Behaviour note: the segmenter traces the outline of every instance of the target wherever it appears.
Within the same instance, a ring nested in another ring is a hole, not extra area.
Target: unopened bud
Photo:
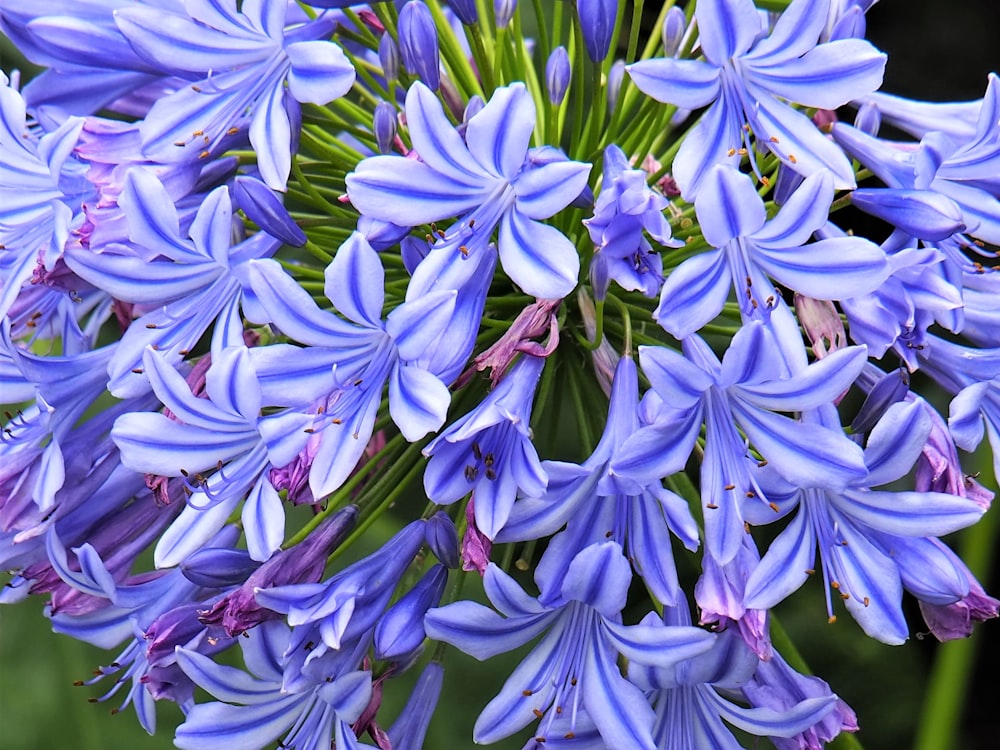
[[[498,29],[506,28],[509,24],[517,7],[517,0],[494,0],[495,23]]]
[[[447,3],[458,18],[466,25],[475,25],[478,21],[478,12],[475,0],[447,0]]]
[[[863,132],[874,137],[878,134],[881,123],[881,114],[878,108],[871,102],[862,104],[858,111],[854,121],[854,127]]]
[[[617,7],[617,0],[577,0],[577,11],[585,47],[588,55],[593,62],[601,62],[607,57],[615,26]]]
[[[397,131],[397,120],[395,107],[387,102],[381,100],[375,109],[373,117],[373,129],[380,154],[386,154],[391,151]]]
[[[421,0],[409,0],[400,12],[398,25],[400,49],[404,65],[409,73],[416,75],[430,88],[436,91],[440,86],[440,57],[437,31],[430,11]]]
[[[395,42],[389,34],[385,32],[380,39],[378,52],[380,63],[382,67],[384,76],[387,82],[392,82],[398,80],[398,76],[400,63],[400,52]]]
[[[546,65],[546,83],[549,99],[552,104],[558,106],[563,102],[570,82],[571,70],[567,50],[562,46],[558,46],[551,53]]]
[[[664,57],[674,57],[678,52],[686,30],[687,20],[684,11],[679,7],[673,6],[668,12],[663,24],[662,35],[662,40],[664,48]]]

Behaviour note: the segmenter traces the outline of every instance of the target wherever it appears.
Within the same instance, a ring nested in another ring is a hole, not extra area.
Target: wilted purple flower
[[[400,9],[398,22],[399,44],[403,62],[408,72],[417,76],[431,89],[437,91],[440,87],[440,57],[437,30],[431,13],[422,0],[410,0]]]
[[[522,83],[496,89],[488,104],[468,121],[464,140],[449,123],[439,102],[427,87],[417,82],[408,91],[405,108],[411,139],[421,161],[397,156],[377,156],[363,160],[347,178],[348,196],[362,214],[411,227],[460,215],[459,219],[431,251],[465,257],[485,251],[499,223],[499,258],[507,274],[526,293],[546,300],[565,297],[576,285],[580,259],[573,244],[554,227],[539,222],[567,206],[584,188],[590,166],[567,160],[553,160],[536,166],[526,161],[535,118],[531,96]]]
[[[807,176],[823,169],[831,170],[834,188],[854,188],[854,173],[848,158],[816,128],[808,118],[785,102],[832,110],[877,89],[881,83],[886,57],[864,40],[849,39],[817,44],[826,22],[830,0],[794,0],[780,16],[769,36],[751,0],[713,0],[700,3],[695,12],[704,61],[663,58],[641,61],[628,66],[628,72],[638,88],[655,99],[687,109],[709,107],[698,123],[688,132],[673,164],[674,176],[689,201],[698,191],[711,166],[740,155],[743,146],[753,155],[752,136],[757,149],[770,151],[794,170]]]
[[[569,86],[571,73],[570,65],[567,50],[561,45],[553,50],[546,63],[545,78],[549,100],[553,105],[558,106],[562,104]]]
[[[538,578],[541,596],[533,600],[506,574],[491,564],[483,580],[487,595],[500,614],[471,601],[462,601],[428,612],[424,623],[429,637],[449,643],[481,660],[515,649],[545,631],[546,635],[507,681],[501,691],[480,714],[473,731],[477,743],[492,743],[517,731],[538,717],[543,719],[535,737],[547,737],[559,715],[585,710],[609,746],[656,750],[651,734],[654,716],[640,689],[623,678],[615,662],[621,653],[632,663],[666,667],[709,650],[715,638],[708,632],[687,627],[622,626],[620,614],[632,574],[618,544],[607,542],[586,548],[576,556],[561,584]],[[571,720],[569,731],[577,729]]]
[[[327,556],[340,545],[353,529],[357,519],[358,512],[356,506],[348,506],[329,517],[308,535],[305,540],[290,548],[279,551],[252,573],[238,589],[226,595],[200,614],[202,623],[222,625],[229,636],[239,635],[266,620],[277,618],[277,614],[261,606],[256,599],[256,591],[263,589],[301,583],[317,583],[325,570]]]
[[[603,62],[609,51],[615,26],[618,7],[616,0],[576,0],[577,12],[581,31],[588,56],[594,62]]]

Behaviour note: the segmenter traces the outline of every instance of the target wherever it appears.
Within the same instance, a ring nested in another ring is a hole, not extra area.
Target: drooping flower
[[[704,0],[695,10],[704,61],[662,58],[641,61],[628,66],[628,73],[639,89],[657,100],[693,110],[708,105],[707,111],[685,137],[673,165],[674,175],[688,200],[696,196],[710,167],[738,156],[742,148],[770,151],[792,170],[807,176],[826,168],[832,173],[834,188],[854,188],[854,175],[848,158],[790,103],[831,110],[874,91],[881,85],[886,57],[865,40],[851,38],[817,44],[826,21],[830,0],[794,0],[780,16],[769,36],[751,0]]]
[[[559,715],[570,714],[569,731],[576,731],[572,717],[585,710],[611,750],[656,750],[651,733],[654,716],[640,689],[623,678],[615,662],[621,653],[634,663],[667,667],[708,650],[715,639],[711,633],[687,627],[623,626],[620,619],[632,573],[617,542],[608,542],[588,547],[577,555],[561,584],[539,578],[541,597],[532,599],[506,574],[491,563],[483,580],[487,595],[500,614],[468,600],[429,611],[424,622],[429,636],[452,644],[480,660],[517,648],[545,631],[544,638],[512,674],[497,697],[480,714],[473,733],[476,743],[496,742],[541,717],[536,739],[549,736]]]

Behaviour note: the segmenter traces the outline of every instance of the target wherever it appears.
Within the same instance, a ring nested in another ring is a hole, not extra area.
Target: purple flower
[[[688,627],[623,626],[620,619],[632,573],[620,547],[612,541],[583,549],[576,557],[560,585],[539,578],[540,598],[529,598],[511,578],[491,563],[484,578],[485,592],[500,614],[474,602],[463,601],[429,611],[424,621],[429,637],[452,644],[480,660],[517,648],[545,631],[546,635],[509,678],[499,694],[482,710],[473,732],[477,743],[492,743],[515,732],[540,716],[542,721],[535,737],[549,736],[559,715],[585,711],[609,746],[656,750],[651,731],[655,715],[639,689],[621,676],[616,661],[620,653],[632,663],[665,667],[707,651],[715,640],[712,634]],[[569,731],[577,729],[571,720]]]
[[[464,141],[448,121],[439,102],[427,87],[417,82],[408,91],[405,110],[412,143],[421,161],[397,156],[378,156],[366,159],[346,178],[350,200],[362,214],[411,227],[460,215],[460,220],[434,246],[433,252],[466,256],[485,251],[498,224],[500,261],[508,275],[525,293],[546,299],[562,298],[575,287],[580,264],[574,245],[556,229],[537,221],[551,216],[574,200],[585,187],[589,165],[561,159],[535,166],[526,161],[535,119],[534,105],[527,89],[520,83],[497,89],[485,107],[468,121]]]
[[[475,517],[478,528],[490,539],[495,538],[506,522],[518,492],[536,497],[544,491],[547,480],[530,437],[530,417],[534,391],[544,365],[543,359],[524,354],[521,359],[478,407],[452,424],[423,450],[430,459],[424,474],[424,487],[428,497],[439,505],[451,503],[475,491]]]
[[[695,11],[704,61],[660,58],[638,62],[626,68],[639,89],[658,100],[691,110],[710,105],[698,123],[687,134],[674,162],[674,176],[688,200],[695,196],[711,166],[738,155],[742,146],[770,151],[793,170],[807,176],[825,168],[832,172],[834,188],[854,188],[854,172],[847,157],[814,126],[810,119],[787,103],[793,103],[831,110],[874,91],[881,83],[886,57],[864,40],[847,39],[817,44],[827,18],[830,0],[794,0],[779,18],[769,36],[751,0],[705,0]]]

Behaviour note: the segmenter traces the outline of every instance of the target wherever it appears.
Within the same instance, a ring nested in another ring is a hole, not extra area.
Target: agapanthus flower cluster
[[[608,749],[738,748],[747,735],[787,748],[818,748],[867,721],[787,648],[773,608],[800,588],[811,590],[820,623],[850,614],[859,637],[896,645],[927,630],[941,640],[965,637],[1000,608],[944,537],[978,522],[994,497],[965,454],[987,441],[1000,475],[1000,85],[991,74],[981,101],[929,104],[879,91],[888,59],[863,37],[868,0],[694,0],[665,4],[653,23],[613,2],[182,0],[0,2],[0,30],[42,73],[28,82],[14,69],[0,77],[0,397],[6,408],[0,444],[0,567],[10,572],[0,603],[46,594],[52,628],[110,651],[89,685],[114,675],[103,695],[155,733],[155,700],[179,704],[178,748],[423,748],[445,679],[476,669],[459,651],[483,661],[533,643],[476,718],[468,742],[491,743],[518,734],[527,748]],[[915,597],[924,621],[907,620],[906,596]],[[383,708],[383,695],[400,695],[401,713]]]

